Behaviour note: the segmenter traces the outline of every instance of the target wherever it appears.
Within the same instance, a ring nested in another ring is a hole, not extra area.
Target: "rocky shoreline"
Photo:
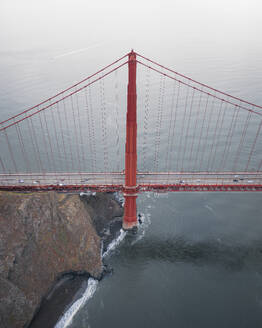
[[[111,193],[84,194],[80,196],[75,194],[65,194],[53,192],[34,193],[28,194],[5,192],[0,192],[0,326],[4,328],[41,327],[53,327],[66,306],[72,302],[74,297],[79,297],[86,283],[89,275],[100,280],[104,271],[102,259],[102,253],[107,247],[121,227],[121,218],[123,214],[123,208]]]

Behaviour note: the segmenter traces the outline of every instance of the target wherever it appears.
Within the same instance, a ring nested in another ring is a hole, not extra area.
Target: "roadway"
[[[218,191],[230,190],[251,191],[262,189],[262,172],[217,172],[213,173],[205,172],[167,172],[169,173],[160,172],[156,173],[142,172],[137,173],[137,184],[140,191],[154,190],[187,191],[211,190],[216,186]],[[50,173],[42,174],[36,173],[28,174],[24,173],[16,174],[0,174],[0,189],[22,190],[45,189],[53,189],[60,190],[73,189],[78,190],[85,189],[122,190],[124,185],[125,177],[123,172],[117,173],[60,173]]]

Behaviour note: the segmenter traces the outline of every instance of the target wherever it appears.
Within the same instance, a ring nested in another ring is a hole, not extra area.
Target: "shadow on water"
[[[251,269],[262,273],[262,241],[255,241],[248,245],[234,244],[227,244],[218,240],[202,241],[187,241],[182,237],[178,237],[174,239],[164,239],[166,240],[155,238],[143,239],[136,243],[132,242],[133,236],[128,236],[126,242],[123,246],[119,255],[123,256],[130,261],[146,261],[150,260],[163,261],[167,261],[171,263],[191,263],[195,265],[217,265],[222,266],[226,269],[232,271],[239,271]]]

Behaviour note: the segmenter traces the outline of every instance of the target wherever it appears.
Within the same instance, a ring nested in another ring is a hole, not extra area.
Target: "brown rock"
[[[98,226],[99,217],[103,219],[121,215],[122,211],[115,201],[106,195],[97,195],[96,198],[91,197],[81,200],[79,195],[60,194],[52,192],[25,194],[0,191],[0,326],[4,328],[19,328],[29,323],[42,298],[47,294],[56,278],[67,272],[88,272],[94,277],[98,277],[102,274],[101,242],[92,221],[95,217]]]

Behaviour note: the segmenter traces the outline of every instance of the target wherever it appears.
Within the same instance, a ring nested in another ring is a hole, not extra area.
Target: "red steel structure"
[[[76,84],[26,110],[0,122],[0,190],[29,191],[56,190],[60,192],[94,192],[99,191],[112,192],[121,191],[125,197],[123,229],[131,229],[137,225],[136,200],[139,192],[219,192],[253,192],[262,191],[262,107],[210,87],[164,66],[133,51],[127,54]],[[128,67],[127,98],[120,95],[126,95],[126,74],[123,67]],[[121,123],[126,115],[126,129],[121,129]],[[121,116],[120,108],[128,111]],[[121,157],[125,148],[125,156]]]
[[[137,106],[136,81],[136,55],[133,51],[129,54],[128,71],[128,81],[127,104],[126,127],[126,137],[125,160],[125,179],[124,196],[125,198],[123,226],[124,229],[131,229],[137,225],[136,203],[137,193],[137,183],[136,179],[137,169]]]

